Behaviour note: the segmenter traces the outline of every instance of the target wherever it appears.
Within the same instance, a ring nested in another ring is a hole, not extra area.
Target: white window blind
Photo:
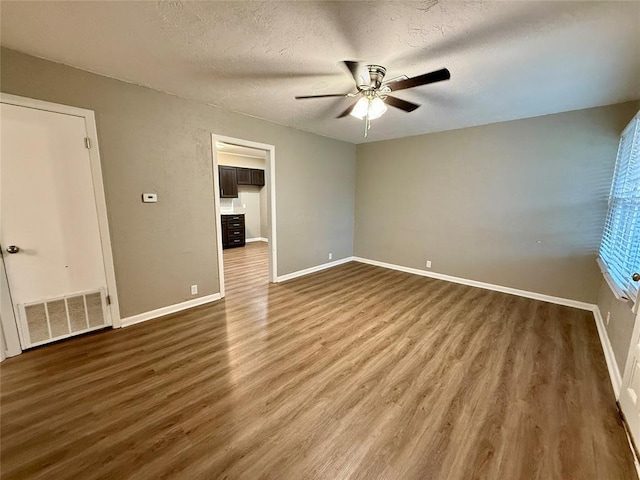
[[[622,133],[619,145],[612,185],[609,198],[609,206],[600,251],[601,264],[609,281],[614,283],[613,287],[619,288],[618,296],[635,300],[638,294],[639,283],[632,280],[633,273],[640,272],[640,111]]]

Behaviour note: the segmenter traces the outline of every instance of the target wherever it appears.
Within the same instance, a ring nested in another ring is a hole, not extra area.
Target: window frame
[[[640,243],[640,110],[621,133],[616,158],[616,162],[608,199],[607,213],[597,260],[604,277],[616,298],[627,300],[634,304],[640,296],[640,285],[632,281],[630,277],[634,272],[624,271],[630,264],[632,269],[640,268],[640,250],[624,250],[620,245],[632,245]],[[628,156],[622,157],[626,153],[626,135],[632,135]],[[623,256],[618,255],[619,263],[609,266],[607,262],[614,262],[616,255],[623,249]],[[633,181],[629,187],[628,180]],[[616,240],[617,244],[611,245]]]

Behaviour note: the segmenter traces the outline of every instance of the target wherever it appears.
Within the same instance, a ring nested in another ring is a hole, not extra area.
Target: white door
[[[89,151],[85,143],[87,132],[83,117],[0,103],[0,242],[21,343],[24,349],[111,325],[107,299],[107,286]]]
[[[640,445],[640,310],[638,302],[640,302],[640,293],[635,305],[636,311],[636,316],[632,339],[626,364],[623,376],[622,385],[619,401],[620,407],[629,427],[631,435],[636,445]]]

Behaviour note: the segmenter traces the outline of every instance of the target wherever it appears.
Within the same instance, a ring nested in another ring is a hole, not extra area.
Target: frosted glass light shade
[[[376,119],[386,112],[387,108],[386,104],[378,97],[374,97],[372,100],[366,97],[362,97],[357,102],[350,114],[355,117],[361,119],[368,115],[369,120]]]
[[[370,120],[378,118],[386,112],[387,108],[386,104],[379,97],[375,97],[370,101],[369,106],[369,116],[368,114]]]
[[[369,108],[369,99],[365,97],[361,97],[357,102],[350,114],[351,115],[357,118],[362,119],[365,117]]]

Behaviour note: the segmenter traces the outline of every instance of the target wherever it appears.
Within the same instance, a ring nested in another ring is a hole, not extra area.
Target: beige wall
[[[356,212],[354,255],[424,270],[426,260],[432,260],[432,271],[464,278],[591,303],[596,303],[602,277],[595,262],[606,211],[608,194],[620,132],[638,108],[639,102],[630,103],[360,145],[357,149]]]
[[[278,261],[279,275],[325,263],[329,251],[337,259],[352,255],[355,163],[355,146],[184,99],[3,49],[1,53],[0,88],[3,92],[95,110],[121,311],[125,317],[191,299],[189,285],[198,283],[201,296],[218,292],[216,249],[211,247],[218,237],[215,231],[211,158],[211,133],[276,145],[276,174]],[[156,205],[141,204],[140,194],[147,191],[158,192],[159,200]]]

